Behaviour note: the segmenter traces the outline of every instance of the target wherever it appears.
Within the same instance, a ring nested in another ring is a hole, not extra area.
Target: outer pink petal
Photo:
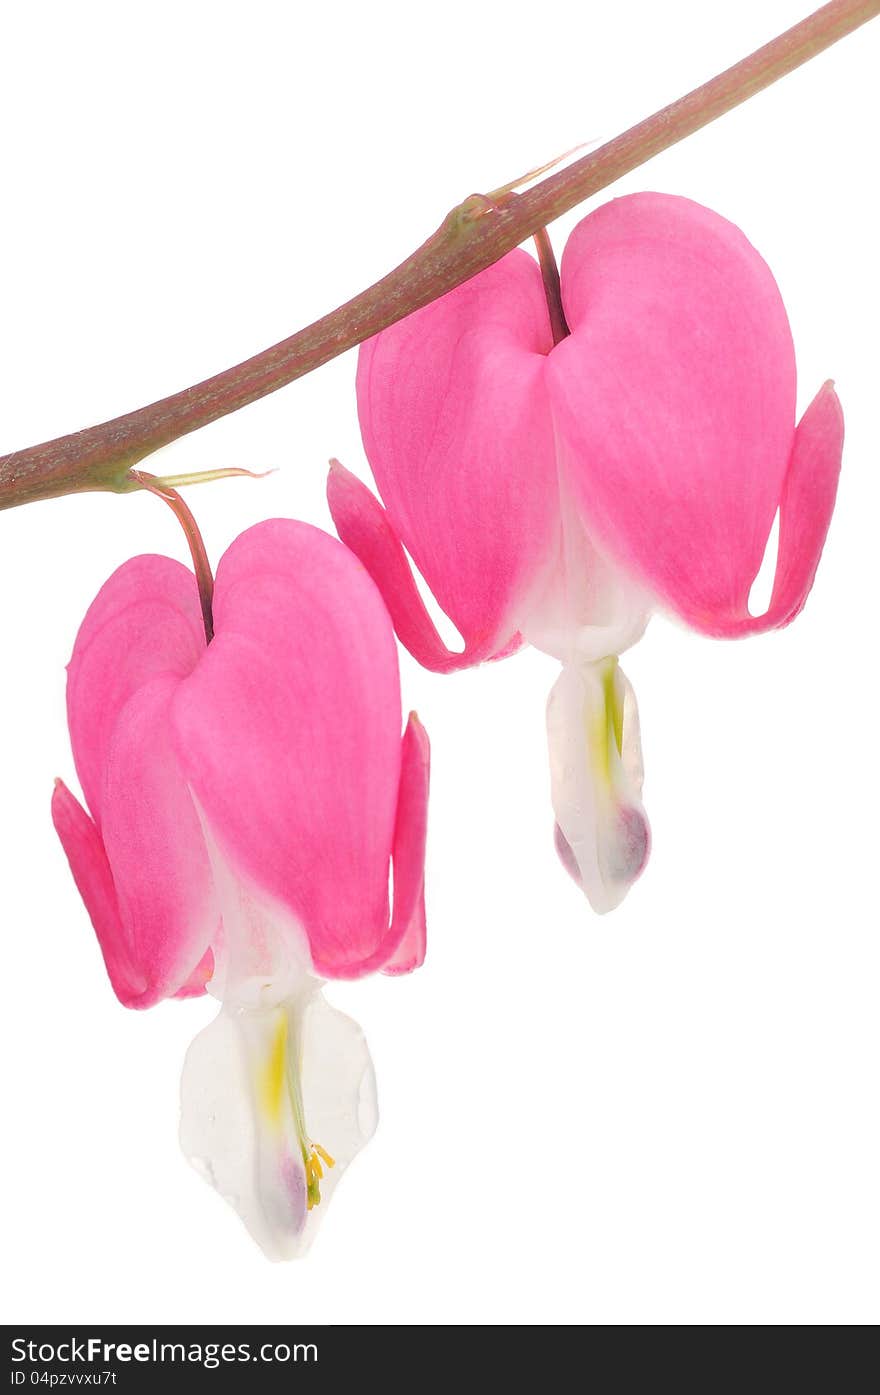
[[[192,571],[167,557],[147,555],[132,559],[117,570],[102,587],[81,625],[68,669],[68,718],[76,767],[86,800],[100,829],[102,818],[100,792],[108,746],[121,709],[137,689],[158,675],[170,673],[182,676],[192,670],[205,648],[197,588]]]
[[[57,779],[52,799],[53,822],[69,862],[74,879],[93,924],[114,992],[123,1004],[130,1007],[147,1005],[142,1002],[146,987],[146,980],[131,959],[121,924],[113,878],[100,835],[90,817],[62,782]]]
[[[198,669],[181,685],[172,709],[176,747],[193,790],[221,848],[239,874],[285,905],[308,932],[315,969],[326,976],[357,976],[387,957],[389,863],[394,835],[401,762],[399,677],[392,625],[378,592],[355,558],[339,542],[305,524],[275,519],[248,530],[228,550],[218,568],[214,604],[215,638]]]
[[[545,356],[553,345],[538,265],[526,253],[516,251],[452,292],[380,334],[361,348],[357,379],[359,415],[365,448],[390,520],[390,533],[355,494],[346,495],[343,525],[366,564],[383,586],[410,639],[423,649],[424,626],[416,611],[391,534],[402,541],[437,599],[464,637],[467,663],[503,650],[515,634],[517,608],[558,539],[559,511],[553,431],[544,382]]]
[[[92,820],[61,780],[57,780],[51,801],[53,822],[68,859],[74,879],[93,923],[112,987],[123,1005],[134,1008],[151,1006],[156,996],[149,991],[148,977],[133,959],[121,920],[113,877],[101,837]],[[203,994],[213,969],[213,955],[208,949],[194,971],[173,996],[190,997]]]
[[[722,637],[734,637],[780,627],[789,624],[802,609],[813,583],[834,508],[841,463],[844,434],[843,413],[832,383],[826,383],[811,403],[798,426],[781,500],[778,557],[773,591],[769,608],[762,616],[704,616],[698,613],[684,616],[690,624],[706,633]]]
[[[484,637],[482,641],[469,641],[462,652],[450,651],[442,640],[421,598],[403,548],[392,527],[384,508],[360,480],[336,461],[332,461],[327,484],[328,505],[340,538],[361,561],[381,591],[389,610],[398,638],[420,664],[430,670],[447,673],[503,654],[493,654],[494,636]],[[521,641],[517,635],[504,649],[503,656],[515,651]]]
[[[120,713],[108,746],[101,798],[103,841],[115,888],[121,924],[130,960],[145,983],[142,1007],[176,993],[189,985],[217,930],[219,915],[210,865],[199,818],[172,746],[171,707],[180,679],[166,674],[139,688]]]
[[[427,733],[415,714],[411,712],[403,740],[402,761],[393,853],[394,877],[394,911],[387,944],[394,950],[383,963],[383,972],[390,975],[408,974],[424,962],[426,949],[425,878],[424,870],[430,767],[430,745]]]
[[[572,452],[572,489],[589,531],[663,600],[686,617],[701,615],[707,625],[746,613],[749,588],[759,568],[783,486],[794,439],[795,370],[790,331],[778,290],[767,266],[738,229],[714,213],[687,200],[646,193],[611,201],[583,220],[568,242],[561,271],[570,334],[548,360],[548,382],[558,425]]]

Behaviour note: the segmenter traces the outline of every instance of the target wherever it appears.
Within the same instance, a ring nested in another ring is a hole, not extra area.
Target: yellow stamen
[[[320,1145],[311,1143],[309,1153],[304,1152],[304,1157],[307,1186],[308,1210],[321,1203],[320,1182],[324,1175],[320,1159],[323,1159],[328,1168],[335,1166],[335,1162],[326,1151]]]

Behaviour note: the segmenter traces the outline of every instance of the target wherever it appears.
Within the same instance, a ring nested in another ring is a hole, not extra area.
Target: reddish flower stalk
[[[493,263],[555,219],[655,156],[723,115],[880,14],[880,0],[833,0],[734,66],[562,170],[553,173],[515,200],[494,201],[474,195],[452,210],[436,232],[400,266],[346,304],[278,344],[200,384],[112,421],[0,458],[0,509],[63,494],[92,490],[128,491],[141,487],[132,468],[161,447],[296,380],[442,295]]]
[[[565,316],[562,298],[559,270],[553,248],[546,228],[539,230],[534,236],[549,315],[554,346],[561,342],[570,332]]]
[[[214,636],[213,609],[214,579],[204,542],[194,515],[182,497],[175,489],[164,486],[160,480],[147,472],[132,470],[132,477],[138,487],[145,489],[168,504],[181,525],[189,547],[198,589],[206,643],[210,644]]]

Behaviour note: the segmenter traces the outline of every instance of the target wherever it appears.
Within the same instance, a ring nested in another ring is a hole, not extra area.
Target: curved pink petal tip
[[[155,999],[145,997],[147,983],[133,963],[125,942],[112,875],[101,838],[91,818],[61,780],[56,780],[51,807],[53,823],[66,855],[76,884],[93,924],[113,989],[120,1001],[127,1007],[149,1006]]]
[[[411,972],[424,962],[426,949],[425,880],[424,871],[430,767],[430,745],[427,733],[415,713],[411,713],[403,739],[401,772],[393,853],[394,885],[394,906],[389,941],[397,945],[381,970],[388,975],[399,975]]]
[[[799,614],[812,587],[832,517],[839,478],[844,437],[844,414],[831,381],[822,386],[798,425],[781,497],[778,554],[773,590],[768,610],[761,616],[707,617],[696,614],[684,617],[697,629],[718,637],[736,637],[786,626]]]
[[[461,652],[451,651],[442,640],[421,598],[403,547],[392,527],[385,509],[365,485],[339,462],[333,459],[330,464],[327,485],[328,505],[340,539],[360,560],[382,593],[400,642],[424,668],[437,672],[451,672],[496,656],[494,638],[481,641],[469,640]],[[515,642],[505,648],[504,653],[512,652],[518,646]]]

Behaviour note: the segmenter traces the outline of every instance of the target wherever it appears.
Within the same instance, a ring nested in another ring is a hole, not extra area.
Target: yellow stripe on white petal
[[[287,1012],[279,1008],[274,1015],[277,1019],[274,1028],[270,1028],[270,1041],[265,1061],[258,1066],[258,1096],[261,1107],[269,1124],[278,1129],[282,1124],[287,1080],[289,1027]]]
[[[374,1131],[377,1119],[374,1076],[367,1046],[357,1024],[328,1006],[313,979],[299,985],[296,995],[268,1007],[227,1006],[193,1043],[185,1061],[182,1084],[181,1147],[192,1164],[236,1210],[254,1238],[271,1259],[289,1259],[305,1252],[341,1174]]]

